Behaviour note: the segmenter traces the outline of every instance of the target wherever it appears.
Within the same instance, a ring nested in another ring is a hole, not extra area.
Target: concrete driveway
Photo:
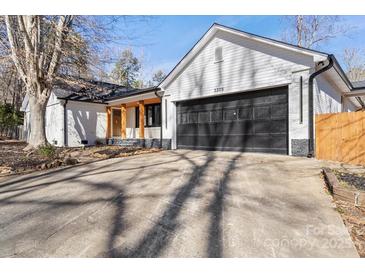
[[[80,166],[10,178],[0,180],[0,257],[6,257],[354,257],[358,256],[340,216],[335,210],[320,178],[321,162],[311,159],[263,154],[177,150],[143,155],[126,158],[106,160]]]

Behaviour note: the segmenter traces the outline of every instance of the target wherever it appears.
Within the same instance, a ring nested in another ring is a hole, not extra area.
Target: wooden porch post
[[[139,106],[139,137],[140,139],[144,139],[144,118],[145,108],[144,101],[142,100],[138,102]]]
[[[126,139],[126,126],[127,118],[126,120],[127,113],[126,108],[126,104],[122,104],[121,107],[121,137],[122,139]]]
[[[106,109],[106,115],[107,113],[106,122],[106,138],[109,139],[111,135],[111,107],[107,106]]]

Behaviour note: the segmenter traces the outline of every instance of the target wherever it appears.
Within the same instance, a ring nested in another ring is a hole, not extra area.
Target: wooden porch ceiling
[[[143,100],[145,105],[151,104],[160,103],[160,99],[158,98],[152,98],[148,99],[145,99]],[[125,104],[127,108],[131,107],[135,107],[139,106],[139,104],[140,100],[137,101],[126,103]],[[115,107],[119,108],[120,106],[120,104],[115,104],[117,105],[111,105],[112,108],[116,108]]]

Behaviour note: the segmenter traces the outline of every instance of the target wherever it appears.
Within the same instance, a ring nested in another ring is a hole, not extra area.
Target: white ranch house
[[[217,24],[214,24],[157,87],[137,90],[100,82],[92,83],[104,91],[98,95],[90,97],[86,91],[55,89],[49,100],[46,113],[46,132],[48,141],[57,146],[75,146],[92,145],[99,142],[114,144],[153,146],[159,146],[161,141],[163,147],[174,149],[181,148],[219,150],[233,150],[276,153],[294,155],[306,155],[313,152],[314,127],[313,118],[315,114],[354,111],[361,109],[364,105],[361,97],[347,95],[365,90],[362,86],[355,87],[348,79],[333,55],[299,47]],[[31,129],[29,122],[29,109],[26,98],[23,103],[23,109],[26,113],[24,127],[27,134]]]

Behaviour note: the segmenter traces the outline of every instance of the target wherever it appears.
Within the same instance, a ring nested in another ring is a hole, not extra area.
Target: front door
[[[120,137],[121,135],[121,110],[119,109],[112,109],[112,121],[113,121],[112,125],[112,129],[113,137]]]

